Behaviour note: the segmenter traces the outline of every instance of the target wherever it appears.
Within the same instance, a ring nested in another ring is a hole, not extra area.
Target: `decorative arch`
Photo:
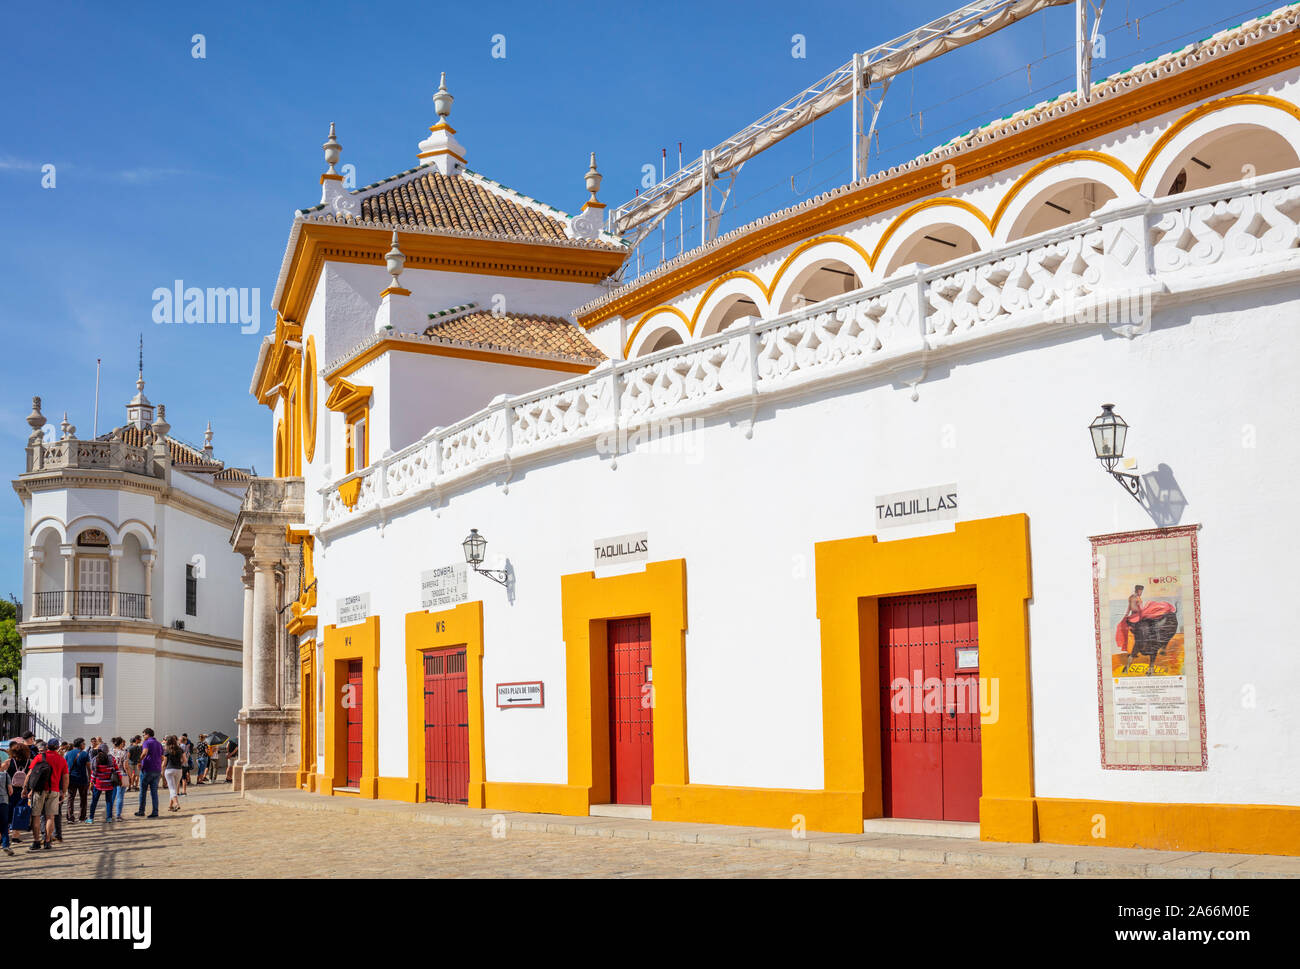
[[[305,461],[309,464],[314,460],[317,432],[318,393],[317,358],[314,336],[309,336],[306,341],[303,353],[303,362],[301,370],[301,386],[299,395],[302,424],[301,436]]]
[[[1038,163],[1022,173],[1002,197],[990,221],[994,244],[1001,244],[1034,233],[1027,231],[1039,207],[1046,200],[1077,185],[1092,184],[1102,187],[1113,198],[1134,199],[1138,197],[1135,173],[1121,161],[1103,152],[1081,150],[1064,152]],[[1069,222],[1085,218],[1092,212],[1080,212],[1065,221]]]
[[[1137,170],[1136,184],[1144,195],[1155,197],[1167,188],[1176,176],[1185,156],[1196,151],[1196,146],[1224,133],[1225,128],[1236,127],[1266,130],[1281,137],[1300,158],[1300,108],[1282,99],[1268,95],[1238,94],[1206,102],[1183,115],[1164,132],[1148,152]],[[1243,176],[1237,171],[1234,177],[1223,181],[1237,181]]]
[[[823,235],[805,241],[794,248],[781,263],[767,288],[769,305],[779,313],[790,309],[787,305],[812,274],[830,263],[835,263],[856,275],[859,287],[871,279],[872,263],[870,256],[857,242],[843,235]]]
[[[625,346],[624,357],[629,359],[643,354],[645,347],[652,346],[662,335],[665,330],[674,330],[685,343],[692,333],[693,322],[687,318],[683,312],[674,306],[662,305],[651,310],[644,314],[631,333]],[[647,323],[653,324],[647,329]]]
[[[947,225],[954,226],[970,237],[977,249],[985,248],[991,243],[992,235],[989,220],[976,206],[962,199],[944,197],[919,202],[903,210],[887,226],[873,253],[872,264],[875,274],[880,278],[886,278],[902,264],[903,254],[930,229]]]
[[[736,303],[747,300],[754,304],[752,313],[744,315],[766,316],[769,309],[768,289],[756,275],[746,271],[726,273],[710,284],[698,303],[691,322],[691,334],[706,337],[718,332],[734,320],[733,311]]]
[[[150,551],[155,549],[155,539],[153,529],[140,519],[128,519],[119,527],[119,538],[117,544],[122,544],[128,535],[134,535],[140,543],[142,551]]]
[[[68,544],[68,530],[66,525],[59,519],[52,516],[46,516],[32,525],[30,533],[30,545],[38,547],[43,545],[46,534],[52,531],[56,536],[60,544]]]
[[[102,530],[108,537],[110,544],[114,546],[120,545],[121,535],[118,527],[102,516],[94,515],[82,515],[67,523],[65,529],[66,543],[75,543],[81,533],[90,528],[96,528]]]

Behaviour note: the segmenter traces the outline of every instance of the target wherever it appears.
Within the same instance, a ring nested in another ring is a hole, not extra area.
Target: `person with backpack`
[[[12,857],[14,853],[10,844],[10,802],[13,795],[13,788],[11,779],[7,770],[0,770],[0,849]]]
[[[58,752],[41,742],[37,742],[37,755],[32,760],[26,779],[25,790],[30,798],[33,840],[30,851],[52,848],[56,835],[55,826],[60,814],[60,799],[67,786],[67,763]],[[42,827],[44,831],[44,844],[42,844]]]
[[[164,775],[170,796],[169,811],[180,811],[178,786],[183,774],[183,765],[185,758],[185,752],[175,736],[168,736],[164,751],[165,763]]]
[[[129,781],[128,791],[139,790],[140,761],[142,754],[141,739],[140,735],[136,735],[131,738],[130,745],[127,749],[128,758],[127,773]]]
[[[114,792],[113,808],[116,820],[121,820],[125,793],[128,788],[128,754],[124,738],[114,737],[112,741],[113,746],[110,752],[123,783],[117,786]]]
[[[84,738],[76,738],[73,742],[71,750],[65,757],[68,767],[67,821],[86,820],[89,783],[89,769],[90,755],[84,748]],[[78,796],[80,796],[80,818],[75,817],[75,809]]]
[[[102,745],[94,758],[92,780],[94,791],[91,802],[90,815],[86,822],[93,825],[96,808],[102,795],[105,803],[105,824],[114,821],[113,815],[114,791],[122,785],[123,781],[120,770],[111,755],[106,745]]]
[[[27,745],[19,738],[14,738],[8,745],[9,758],[4,765],[4,772],[8,776],[13,793],[10,802],[10,821],[11,843],[16,844],[21,843],[20,832],[27,830],[30,826],[30,808],[24,792],[27,766],[30,760],[30,755]]]
[[[233,771],[238,750],[238,741],[237,737],[233,736],[227,740],[227,767],[224,781],[231,784],[233,780]]]
[[[207,740],[207,735],[200,733],[195,750],[197,770],[196,785],[208,784],[207,773],[210,763],[210,750]]]

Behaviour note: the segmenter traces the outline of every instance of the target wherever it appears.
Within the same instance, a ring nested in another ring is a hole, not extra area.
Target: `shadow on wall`
[[[1186,498],[1170,467],[1162,463],[1153,471],[1141,476],[1140,480],[1141,486],[1140,500],[1157,527],[1171,527],[1179,524],[1187,506]]]

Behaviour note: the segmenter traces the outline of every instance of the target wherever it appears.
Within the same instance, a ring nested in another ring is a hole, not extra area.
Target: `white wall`
[[[484,532],[491,552],[507,554],[517,577],[515,597],[483,578],[471,575],[471,597],[484,599],[487,778],[494,780],[566,782],[565,685],[558,577],[590,568],[593,539],[647,529],[654,560],[685,557],[688,577],[687,710],[690,779],[693,783],[792,788],[822,787],[820,644],[814,597],[813,542],[874,533],[874,496],[955,480],[966,520],[1023,512],[1029,515],[1034,577],[1031,623],[1036,793],[1041,796],[1172,802],[1300,803],[1300,674],[1287,624],[1290,572],[1283,560],[1297,536],[1287,510],[1300,461],[1292,432],[1300,395],[1291,373],[1299,346],[1300,284],[1285,286],[1158,311],[1153,331],[1132,341],[1077,328],[1022,349],[982,349],[928,374],[914,402],[909,389],[877,378],[763,407],[751,440],[727,417],[715,417],[692,438],[610,462],[590,452],[522,469],[505,488],[493,480],[357,533],[336,537],[317,552],[322,624],[335,622],[335,599],[366,590],[381,621],[379,735],[381,775],[405,775],[404,614],[417,609],[419,572],[460,559],[460,542],[472,526]],[[1098,467],[1085,429],[1103,401],[1113,402],[1133,427],[1128,444],[1144,472],[1166,463],[1189,500],[1180,523],[1202,523],[1199,535],[1209,769],[1205,772],[1104,771],[1100,769],[1089,535],[1153,527],[1152,519]],[[493,701],[495,682],[533,679],[546,681],[546,708],[498,712]],[[885,541],[943,529],[943,525],[888,529]],[[1241,695],[1248,684],[1257,692],[1256,708],[1243,710]],[[1246,427],[1253,428],[1259,445],[1243,447]]]

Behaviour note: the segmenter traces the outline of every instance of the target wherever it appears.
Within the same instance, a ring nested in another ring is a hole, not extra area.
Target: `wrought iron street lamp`
[[[1107,471],[1136,499],[1140,501],[1140,478],[1136,475],[1114,470],[1124,455],[1128,425],[1121,416],[1114,412],[1114,404],[1102,404],[1102,413],[1095,418],[1089,427],[1096,457]]]
[[[498,570],[485,569],[481,567],[485,557],[486,539],[480,534],[476,528],[472,528],[470,533],[462,543],[466,562],[475,572],[503,585],[508,585],[508,571]]]

